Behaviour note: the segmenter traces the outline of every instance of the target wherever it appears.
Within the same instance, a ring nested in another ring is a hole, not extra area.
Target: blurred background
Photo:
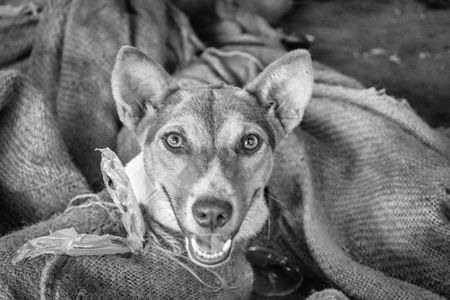
[[[293,2],[292,8],[278,25],[287,33],[306,35],[312,42],[310,50],[314,59],[358,80],[366,86],[386,90],[388,94],[401,98],[406,98],[419,115],[434,127],[442,126],[450,127],[450,1],[385,0],[376,1],[364,0],[298,0]]]

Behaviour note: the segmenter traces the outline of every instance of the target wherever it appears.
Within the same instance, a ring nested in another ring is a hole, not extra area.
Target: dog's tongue
[[[212,253],[221,251],[226,241],[221,236],[217,235],[212,235],[208,236],[196,236],[195,238],[200,249],[206,252]]]

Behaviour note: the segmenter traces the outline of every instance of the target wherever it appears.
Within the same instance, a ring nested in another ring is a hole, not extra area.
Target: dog
[[[158,223],[185,236],[185,245],[190,259],[201,266],[212,267],[223,263],[228,260],[236,242],[250,239],[260,231],[268,218],[269,212],[264,193],[274,165],[274,155],[278,145],[300,123],[306,106],[311,97],[313,81],[312,66],[309,53],[304,50],[295,50],[271,64],[260,74],[243,88],[234,87],[223,84],[187,86],[180,87],[172,77],[158,64],[133,47],[125,46],[118,53],[112,75],[112,90],[120,119],[134,134],[141,149],[140,153],[126,165],[126,170],[138,200]]]

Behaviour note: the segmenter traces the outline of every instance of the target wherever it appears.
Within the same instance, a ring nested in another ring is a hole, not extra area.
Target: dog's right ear
[[[137,49],[129,46],[124,46],[120,50],[117,56],[112,75],[112,88],[113,96],[116,102],[119,118],[130,130],[136,133],[136,129],[140,122],[144,117],[153,116],[162,102],[168,94],[179,88],[177,85],[159,64],[150,59]]]
[[[268,115],[277,132],[280,139],[287,135],[299,124],[302,119],[304,112],[312,94],[313,84],[313,70],[310,54],[305,50],[294,50],[271,64],[251,82],[245,88],[245,90],[256,97],[260,104],[268,109]]]

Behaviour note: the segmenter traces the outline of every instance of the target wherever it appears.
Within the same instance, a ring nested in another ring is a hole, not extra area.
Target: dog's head
[[[250,238],[260,230],[268,217],[268,210],[264,197],[264,189],[271,175],[275,146],[300,123],[306,105],[310,98],[312,90],[312,69],[309,54],[301,50],[292,52],[269,66],[255,79],[243,89],[224,85],[197,86],[180,88],[172,78],[156,63],[133,47],[123,47],[118,54],[112,77],[113,94],[117,105],[119,116],[123,123],[134,132],[142,150],[140,157],[145,172],[142,176],[147,189],[140,201],[144,203],[157,221],[170,228],[184,233],[189,256],[196,262],[203,265],[215,265],[225,261],[232,250],[233,241]]]

